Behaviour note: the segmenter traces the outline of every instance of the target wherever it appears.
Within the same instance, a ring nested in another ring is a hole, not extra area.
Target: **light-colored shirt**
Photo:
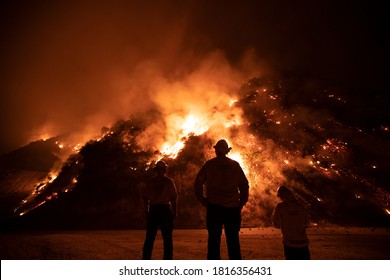
[[[309,242],[306,232],[307,227],[309,222],[309,218],[307,210],[301,205],[297,201],[289,202],[284,202],[279,203],[275,206],[272,218],[274,226],[281,229],[283,244],[290,247],[294,247],[298,248],[307,246]]]
[[[248,181],[239,163],[227,157],[216,157],[206,162],[199,171],[195,180],[195,192],[197,197],[200,201],[204,198],[206,198],[208,202],[226,207],[235,207],[242,206],[248,201],[248,190],[249,186]]]

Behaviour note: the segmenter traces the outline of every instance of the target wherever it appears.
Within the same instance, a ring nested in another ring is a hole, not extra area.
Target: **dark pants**
[[[300,248],[291,247],[284,245],[284,251],[285,259],[288,260],[310,260],[310,252],[308,246],[307,246]]]
[[[234,207],[232,208],[208,203],[207,207],[206,222],[208,233],[208,248],[207,259],[212,260],[220,260],[220,245],[222,232],[222,228],[224,227],[228,252],[229,259],[234,260],[238,260],[242,259],[240,247],[239,236],[240,227],[241,223],[241,207]]]
[[[163,258],[167,260],[172,259],[173,255],[173,242],[172,238],[173,228],[173,214],[169,206],[170,205],[151,205],[147,219],[147,225],[146,236],[143,248],[143,260],[151,259],[155,239],[158,229],[160,228],[163,240],[164,254]]]

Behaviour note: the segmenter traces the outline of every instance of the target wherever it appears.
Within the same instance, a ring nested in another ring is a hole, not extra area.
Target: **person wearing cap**
[[[241,209],[247,203],[248,199],[249,186],[248,181],[239,163],[227,157],[227,155],[231,149],[225,139],[221,139],[214,146],[216,157],[210,160],[206,161],[197,174],[194,184],[195,194],[197,198],[206,208],[206,225],[208,232],[208,242],[207,259],[221,259],[220,252],[220,246],[222,230],[224,228],[226,239],[229,259],[242,259],[239,238],[239,233],[241,225]]]
[[[173,259],[173,242],[172,238],[173,228],[173,222],[177,212],[177,191],[173,180],[165,175],[167,170],[167,164],[162,160],[157,162],[155,168],[156,176],[151,179],[145,187],[144,196],[145,211],[147,220],[146,231],[146,235],[143,248],[143,259],[151,259],[155,239],[158,229],[160,228],[163,240],[164,253],[163,258],[166,259]]]
[[[281,229],[282,239],[285,259],[290,260],[310,260],[309,242],[306,231],[309,224],[309,216],[307,211],[298,201],[291,190],[284,186],[280,186],[277,191],[277,195],[282,201],[276,204],[272,216],[272,221],[275,227]]]

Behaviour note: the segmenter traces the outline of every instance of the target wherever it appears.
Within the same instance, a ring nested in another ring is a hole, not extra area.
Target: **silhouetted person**
[[[221,259],[220,254],[220,245],[222,232],[222,228],[224,227],[228,251],[229,259],[242,259],[239,238],[239,234],[241,223],[241,210],[248,200],[248,192],[249,186],[248,181],[239,163],[227,157],[227,155],[231,149],[226,141],[222,139],[214,146],[216,157],[206,162],[199,171],[196,177],[194,185],[195,193],[197,198],[206,208],[206,225],[208,232],[208,247],[207,258],[216,260]]]
[[[150,180],[145,188],[144,197],[145,209],[147,221],[147,225],[146,236],[143,248],[143,259],[151,259],[155,239],[158,229],[160,228],[163,240],[164,254],[163,259],[172,259],[173,255],[173,242],[172,238],[173,228],[173,222],[177,212],[177,191],[173,180],[166,176],[167,164],[163,161],[157,161],[155,169],[157,175]]]
[[[284,247],[284,251],[285,259],[290,260],[310,260],[309,242],[306,231],[309,223],[309,218],[307,210],[297,201],[291,190],[284,186],[280,186],[277,191],[277,195],[282,201],[275,206],[272,218],[274,226],[281,229],[282,236],[282,240]]]

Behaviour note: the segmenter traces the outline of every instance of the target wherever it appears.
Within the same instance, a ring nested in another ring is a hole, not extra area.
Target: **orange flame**
[[[192,114],[188,114],[184,119],[173,116],[172,115],[170,119],[173,127],[172,129],[177,133],[173,133],[173,137],[164,142],[160,150],[163,154],[167,156],[172,158],[176,158],[178,154],[184,146],[185,140],[191,135],[200,135],[207,131],[209,127],[206,120],[203,119]]]

